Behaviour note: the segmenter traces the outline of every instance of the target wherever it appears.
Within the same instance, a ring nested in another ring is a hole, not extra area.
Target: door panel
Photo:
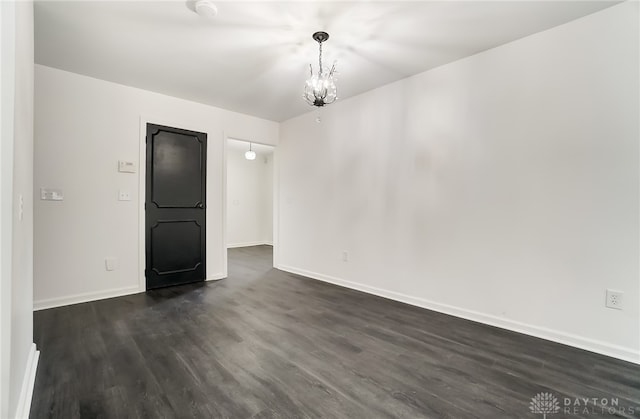
[[[153,159],[152,200],[158,208],[189,207],[193,208],[202,203],[202,171],[200,165],[202,154],[202,144],[199,138],[193,135],[184,135],[161,130],[153,137]]]
[[[152,258],[153,264],[152,268],[156,273],[162,275],[182,271],[193,271],[202,263],[201,234],[201,229],[196,220],[166,220],[160,221],[151,227]]]
[[[204,280],[206,272],[205,256],[206,252],[205,232],[206,222],[205,214],[206,190],[206,134],[151,124],[147,124],[146,199],[145,207],[146,217],[146,266],[145,270],[147,289],[176,285]]]

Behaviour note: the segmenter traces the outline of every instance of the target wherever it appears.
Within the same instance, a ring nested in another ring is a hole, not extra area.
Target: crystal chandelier
[[[311,105],[319,107],[333,103],[337,98],[337,88],[335,84],[334,76],[336,64],[334,62],[330,70],[327,68],[323,68],[322,61],[322,43],[329,39],[329,34],[321,31],[313,34],[312,38],[319,43],[319,68],[317,74],[314,75],[312,66],[310,63],[310,78],[306,81],[304,95],[305,100]]]

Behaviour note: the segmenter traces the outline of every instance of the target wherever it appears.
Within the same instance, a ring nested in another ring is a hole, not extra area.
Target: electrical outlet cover
[[[607,289],[606,292],[606,307],[614,309],[623,310],[623,293],[615,290]]]
[[[131,195],[128,191],[120,190],[119,193],[118,197],[119,201],[131,201]]]

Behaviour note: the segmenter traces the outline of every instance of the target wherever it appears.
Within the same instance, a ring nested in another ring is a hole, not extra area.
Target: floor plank
[[[461,418],[543,417],[529,412],[530,399],[540,392],[552,392],[562,403],[563,397],[618,398],[619,408],[611,415],[600,406],[555,414],[553,418],[640,417],[640,366],[607,357],[350,290],[273,269],[271,246],[259,246],[229,250],[229,277],[225,280],[150,291],[146,293],[35,312],[34,339],[41,353],[30,418]]]

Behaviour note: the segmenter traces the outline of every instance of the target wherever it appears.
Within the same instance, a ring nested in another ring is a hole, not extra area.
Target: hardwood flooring
[[[31,418],[509,418],[544,418],[530,411],[531,398],[544,391],[558,398],[561,411],[547,418],[640,417],[640,367],[592,353],[395,302],[272,269],[271,247],[260,246],[229,250],[229,277],[225,280],[151,291],[146,293],[35,312],[35,341],[41,353],[31,411]],[[577,398],[598,399],[569,412],[565,411],[564,400]],[[618,404],[612,415],[601,405],[614,397]]]

